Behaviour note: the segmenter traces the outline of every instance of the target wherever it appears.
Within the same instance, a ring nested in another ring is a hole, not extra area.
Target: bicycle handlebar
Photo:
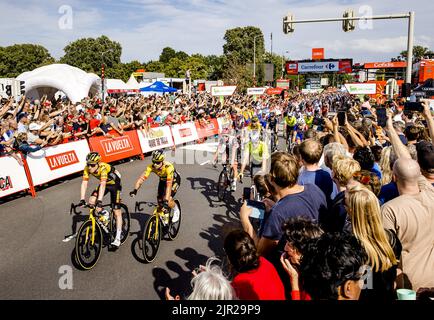
[[[76,215],[80,215],[82,213],[81,211],[77,212],[77,208],[85,208],[94,209],[95,207],[95,205],[93,205],[86,203],[83,207],[83,205],[71,203],[70,214],[74,213]]]

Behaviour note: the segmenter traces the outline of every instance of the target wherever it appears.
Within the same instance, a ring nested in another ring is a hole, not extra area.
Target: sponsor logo
[[[123,153],[134,150],[134,147],[132,142],[131,141],[129,136],[122,136],[124,137],[120,137],[112,139],[102,140],[101,143],[104,152],[106,156],[110,156]]]
[[[51,171],[52,171],[65,167],[79,163],[78,157],[77,156],[74,150],[73,150],[59,154],[48,156],[45,158]]]
[[[148,138],[160,138],[165,136],[164,131],[161,129],[151,129],[148,134]]]
[[[10,176],[5,176],[7,177],[0,177],[0,191],[5,191],[13,188],[13,186],[12,181]]]
[[[191,136],[192,134],[192,132],[190,128],[182,128],[184,129],[179,129],[179,133],[181,138],[185,138]]]

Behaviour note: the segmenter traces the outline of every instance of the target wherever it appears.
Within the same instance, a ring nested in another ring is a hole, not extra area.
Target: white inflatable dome
[[[25,72],[18,76],[16,80],[25,81],[25,86],[26,96],[32,100],[39,99],[46,94],[49,100],[59,91],[61,91],[74,103],[78,102],[89,95],[93,96],[98,94],[100,90],[100,78],[96,75],[91,73],[87,73],[80,69],[66,64],[54,64],[41,67],[29,72]]]

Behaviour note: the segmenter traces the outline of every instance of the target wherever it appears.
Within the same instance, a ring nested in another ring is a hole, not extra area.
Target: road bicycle
[[[110,247],[110,244],[114,241],[116,234],[116,219],[112,205],[103,205],[103,210],[99,213],[96,212],[96,207],[93,205],[87,204],[83,206],[71,204],[71,210],[76,214],[82,214],[76,211],[77,207],[89,208],[89,218],[81,226],[77,234],[75,246],[76,260],[81,267],[86,270],[92,269],[98,261],[103,247]],[[122,215],[122,222],[121,245],[125,242],[128,237],[130,228],[130,217],[128,208],[125,204],[120,204]],[[109,218],[106,219],[105,213],[109,213]],[[104,208],[109,208],[109,210],[104,210]]]
[[[182,217],[182,213],[180,204],[178,200],[174,200],[175,204],[175,208],[169,210],[168,215],[168,222],[167,219],[167,214],[165,209],[158,205],[152,204],[155,208],[152,215],[145,224],[142,239],[142,250],[144,258],[147,263],[150,263],[154,261],[157,255],[160,246],[161,240],[166,234],[171,241],[176,239],[179,233]],[[142,207],[143,204],[149,204],[146,202],[136,202],[136,212],[141,212],[145,210]]]
[[[228,170],[229,163],[223,163],[223,168],[219,176],[218,183],[217,188],[218,186],[218,198],[221,202],[222,201],[226,198],[226,196],[230,194],[231,190],[231,185],[235,178],[234,175],[234,171],[232,167]]]

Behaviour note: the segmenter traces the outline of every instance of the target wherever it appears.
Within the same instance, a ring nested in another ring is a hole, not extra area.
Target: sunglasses
[[[98,164],[88,164],[88,166],[93,168],[98,166]]]

